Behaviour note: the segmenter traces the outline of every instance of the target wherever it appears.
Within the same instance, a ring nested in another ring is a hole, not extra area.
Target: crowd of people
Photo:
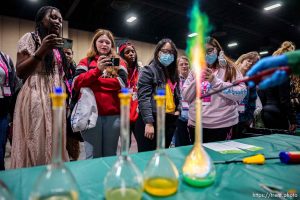
[[[0,169],[4,170],[5,147],[8,136],[12,134],[11,168],[20,168],[48,164],[51,160],[51,149],[53,145],[52,118],[50,94],[55,86],[61,86],[68,95],[63,122],[63,148],[62,157],[64,161],[74,160],[78,159],[79,141],[84,141],[85,152],[87,159],[116,155],[120,130],[120,102],[118,96],[121,89],[125,87],[129,88],[132,94],[130,113],[130,131],[136,139],[139,152],[154,150],[156,146],[156,104],[154,97],[158,88],[165,88],[166,94],[165,147],[188,145],[193,144],[195,136],[195,119],[196,75],[190,64],[189,58],[183,55],[179,55],[176,46],[172,40],[165,38],[159,41],[154,50],[151,62],[144,66],[140,66],[136,49],[133,43],[127,42],[116,47],[114,36],[109,30],[99,29],[95,31],[86,57],[82,58],[77,65],[73,59],[74,50],[61,47],[62,15],[56,7],[44,6],[36,13],[35,30],[22,36],[17,45],[17,60],[15,66],[8,55],[1,51],[0,64],[0,104],[1,108],[0,117],[0,137],[1,141],[0,156]],[[244,137],[250,127],[256,127],[256,114],[261,117],[266,128],[293,131],[299,126],[300,94],[299,78],[295,75],[285,79],[281,85],[263,90],[244,83],[239,84],[214,95],[203,98],[202,105],[203,142],[210,142],[234,139]],[[201,93],[204,94],[230,85],[235,81],[243,78],[255,63],[259,62],[261,56],[256,52],[249,52],[242,55],[236,60],[229,58],[219,42],[214,38],[208,37],[205,43],[207,68],[202,73]],[[98,116],[95,127],[85,130],[83,134],[73,133],[70,123],[70,117],[75,97],[80,93],[81,88],[90,88],[95,97]],[[279,55],[295,50],[295,45],[289,41],[285,41],[273,55]],[[118,65],[111,59],[119,59]]]

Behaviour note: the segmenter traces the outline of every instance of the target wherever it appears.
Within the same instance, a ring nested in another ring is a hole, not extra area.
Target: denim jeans
[[[112,156],[116,155],[117,148],[119,136],[120,134],[120,115],[111,115],[109,116],[98,116],[96,127],[89,129],[84,133],[82,133],[82,136],[84,140],[85,149],[86,155],[86,159],[99,158],[99,157]]]
[[[7,136],[8,130],[7,132],[8,126],[8,119],[7,115],[5,116],[0,116],[0,170],[5,170],[4,160],[5,154],[5,149],[7,140]]]

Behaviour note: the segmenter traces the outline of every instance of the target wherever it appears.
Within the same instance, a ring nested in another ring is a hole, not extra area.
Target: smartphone
[[[71,39],[65,38],[61,38],[62,40],[62,44],[56,46],[59,48],[73,49],[72,48],[73,41]]]
[[[109,66],[119,66],[120,62],[120,59],[118,58],[113,58],[115,57],[111,58],[110,60],[112,64],[110,65],[106,65]]]

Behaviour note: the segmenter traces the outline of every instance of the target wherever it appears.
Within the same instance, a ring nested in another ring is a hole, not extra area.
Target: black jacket
[[[154,95],[156,94],[156,90],[159,88],[165,88],[166,83],[167,81],[162,68],[159,64],[154,61],[148,66],[143,67],[140,71],[138,83],[138,99],[139,111],[142,116],[144,123],[152,123],[155,121],[152,113],[156,113],[156,103],[154,99]],[[180,98],[180,92],[178,80],[174,91],[174,102],[176,106],[175,111],[180,110],[179,106]]]
[[[279,117],[282,121],[288,120],[291,124],[295,124],[296,122],[295,110],[293,108],[291,104],[290,91],[290,79],[288,79],[288,80],[281,84],[281,85],[263,90],[258,90],[258,94],[262,103],[263,109],[262,111],[265,112],[272,113],[273,118]]]

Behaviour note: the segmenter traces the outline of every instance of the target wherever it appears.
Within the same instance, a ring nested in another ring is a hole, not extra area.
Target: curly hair
[[[272,54],[275,55],[280,55],[287,52],[292,51],[296,50],[295,49],[295,44],[293,42],[289,41],[286,41],[282,43],[280,47],[281,48],[279,48]]]

